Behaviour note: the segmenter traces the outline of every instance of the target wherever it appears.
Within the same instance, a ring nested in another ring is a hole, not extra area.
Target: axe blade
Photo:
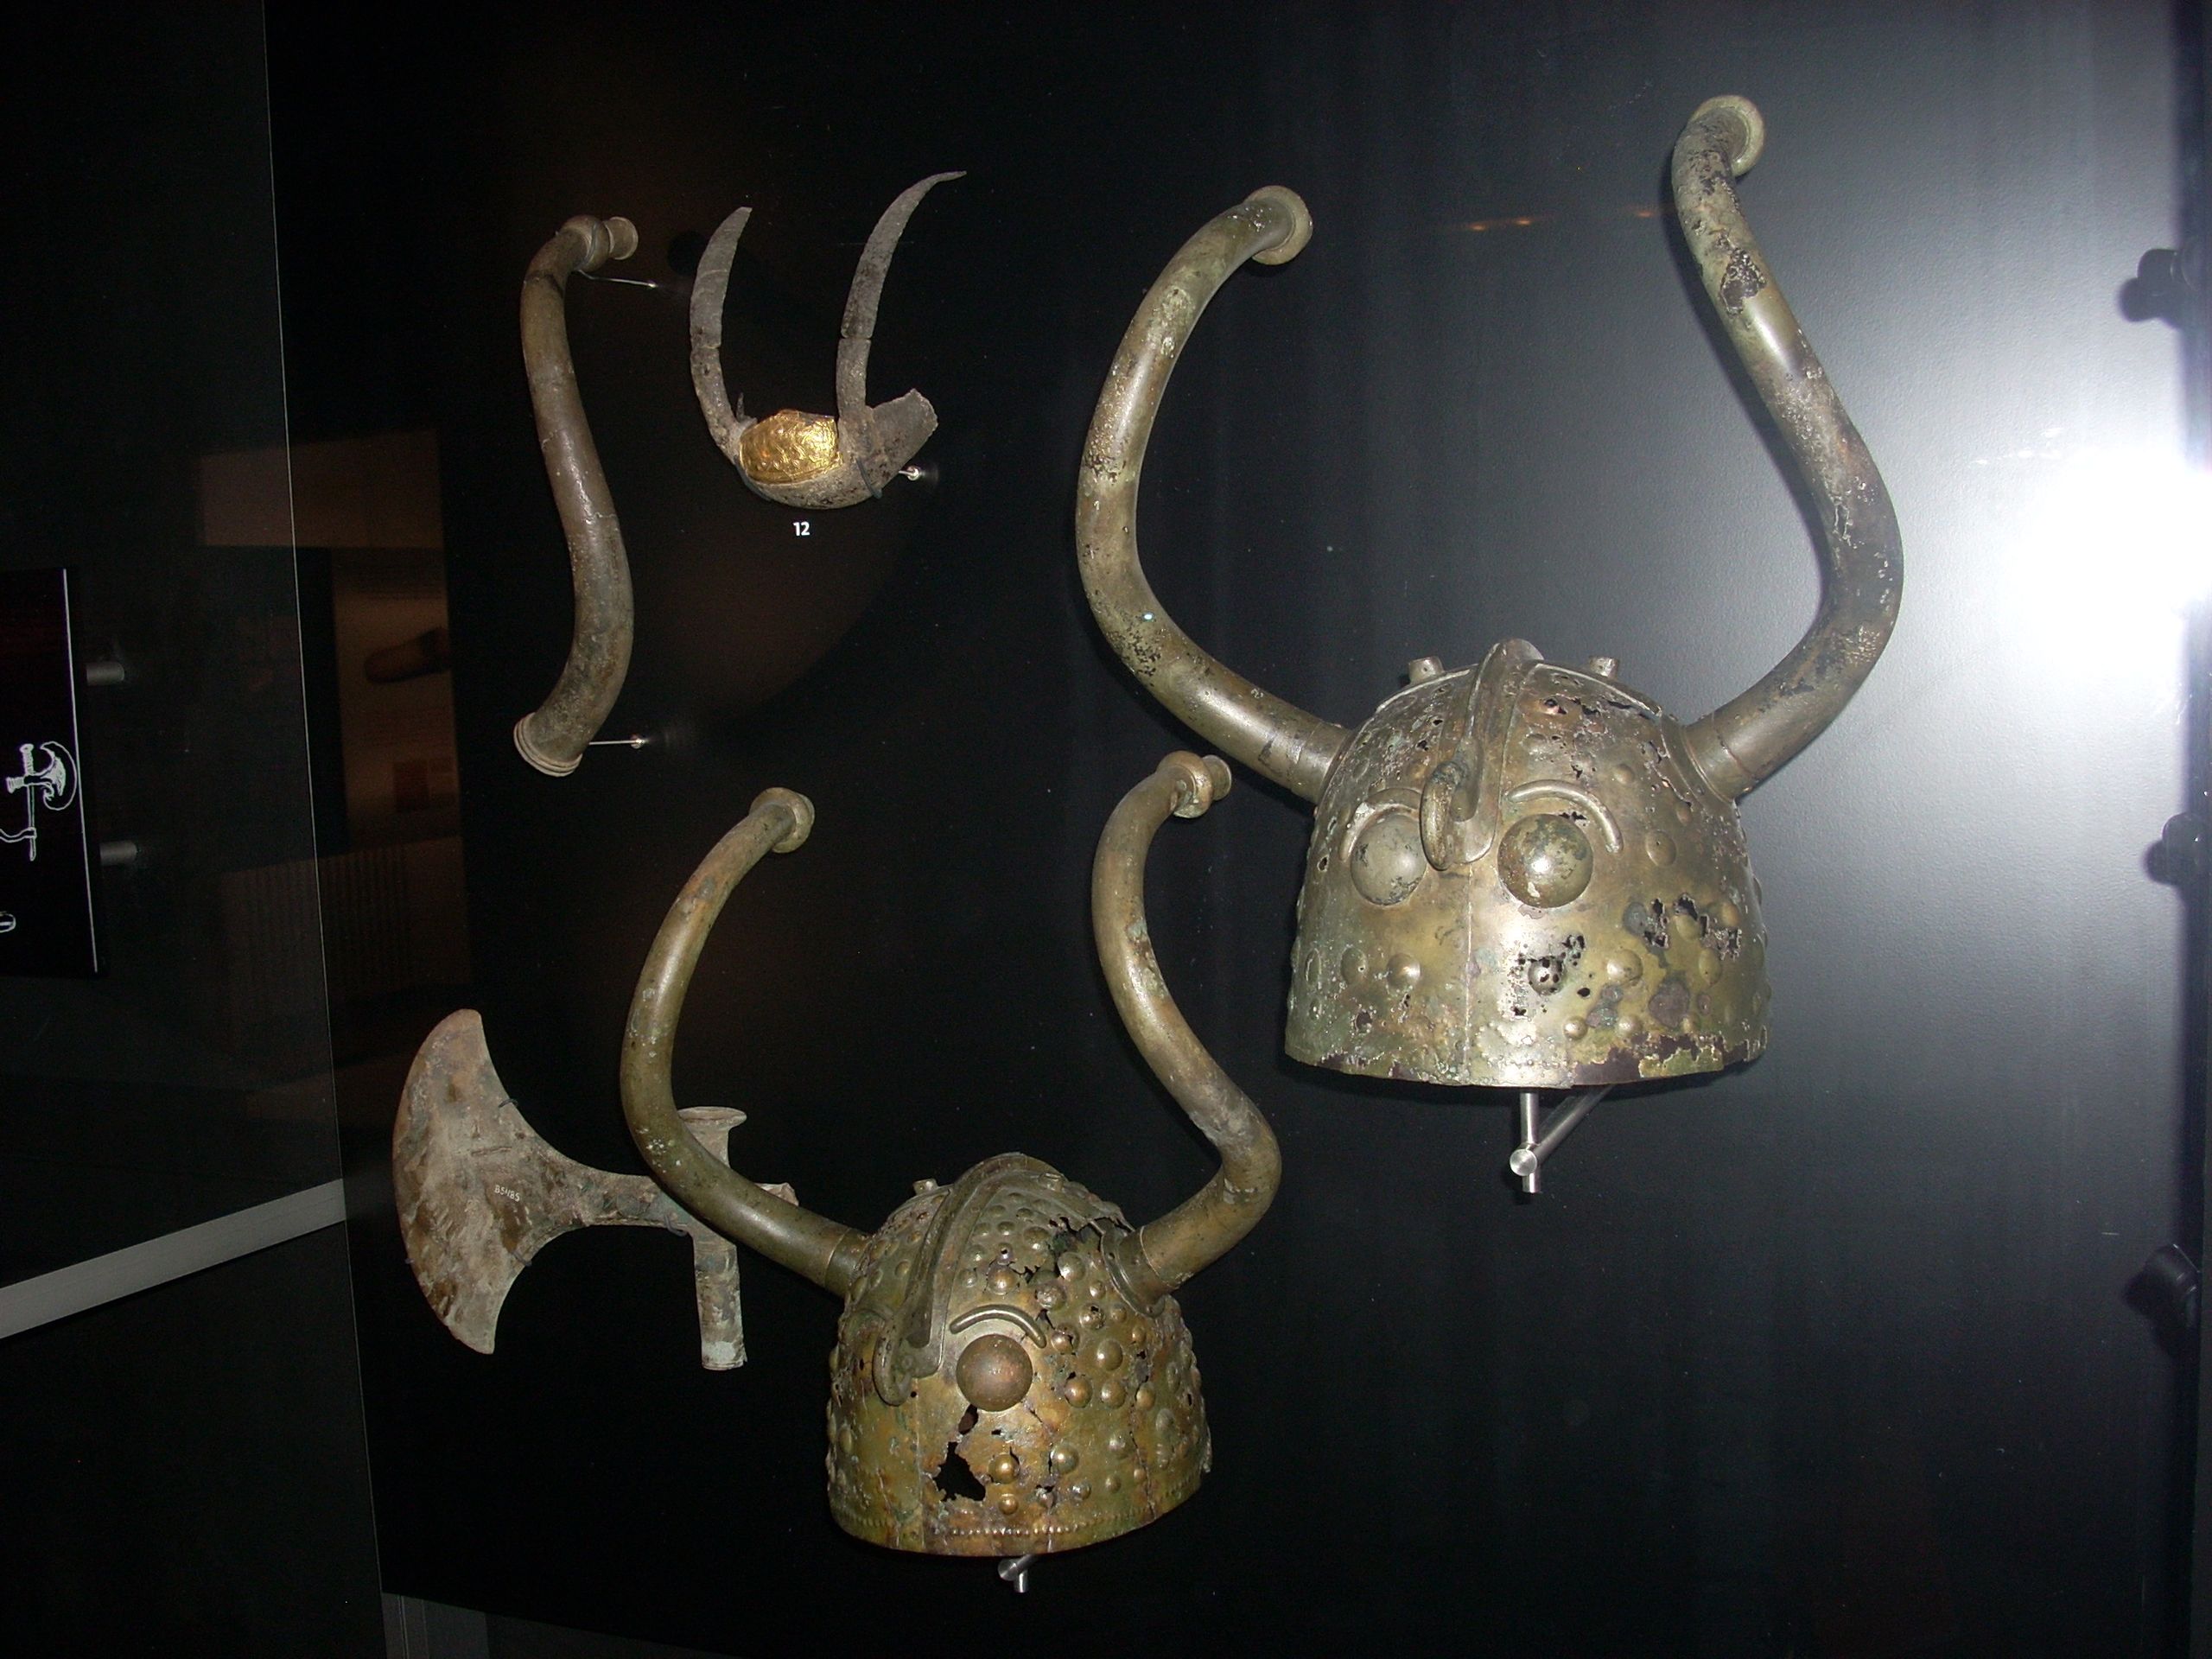
[[[400,1225],[414,1274],[432,1309],[454,1337],[480,1354],[493,1352],[499,1312],[512,1284],[547,1243],[569,1230],[597,1225],[650,1225],[687,1236],[692,1242],[702,1363],[708,1370],[731,1370],[745,1363],[736,1252],[730,1242],[701,1224],[646,1176],[616,1174],[563,1156],[532,1130],[497,1076],[477,1012],[461,1009],[442,1021],[418,1049],[401,1097],[393,1135],[393,1175]],[[728,1132],[745,1115],[728,1109],[686,1109],[682,1115],[716,1156],[726,1161]],[[766,1189],[795,1203],[791,1188],[779,1183]]]
[[[493,1353],[499,1311],[513,1282],[547,1243],[569,1230],[595,1224],[647,1224],[686,1233],[697,1224],[646,1177],[614,1174],[577,1163],[556,1151],[530,1128],[497,1076],[477,1012],[461,1009],[442,1021],[421,1045],[403,1091],[393,1135],[393,1172],[399,1220],[414,1274],[433,1310],[455,1337],[477,1352]]]

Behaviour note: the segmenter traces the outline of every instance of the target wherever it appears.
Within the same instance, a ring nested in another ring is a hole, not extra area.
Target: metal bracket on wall
[[[2162,320],[2177,327],[2187,327],[2208,289],[2203,243],[2193,238],[2177,248],[2153,248],[2141,255],[2135,277],[2123,286],[2121,299],[2123,314],[2131,321]]]
[[[1567,1097],[1546,1120],[1541,1116],[1544,1091],[1537,1090],[1521,1090],[1518,1103],[1521,1143],[1508,1160],[1510,1173],[1520,1179],[1522,1192],[1532,1195],[1540,1193],[1542,1162],[1610,1090],[1600,1086]]]

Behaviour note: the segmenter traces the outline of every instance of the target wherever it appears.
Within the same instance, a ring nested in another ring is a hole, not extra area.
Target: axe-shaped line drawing
[[[28,860],[35,862],[37,857],[38,812],[41,804],[49,811],[65,810],[77,799],[79,770],[74,758],[65,746],[52,742],[19,744],[21,773],[4,779],[7,793],[23,795],[27,823],[22,830],[0,830],[0,842],[26,844]]]
[[[398,1212],[410,1264],[430,1306],[454,1336],[480,1354],[493,1352],[499,1312],[512,1287],[547,1243],[573,1230],[605,1225],[656,1226],[691,1238],[702,1367],[730,1370],[746,1363],[737,1259],[734,1245],[676,1203],[650,1177],[604,1172],[565,1157],[533,1132],[495,1072],[478,1012],[461,1009],[440,1023],[419,1050],[402,1095],[393,1136],[393,1168]],[[683,1120],[701,1145],[726,1162],[729,1131],[746,1119],[741,1110],[712,1107],[683,1109]],[[795,1205],[791,1186],[774,1183],[764,1190]]]

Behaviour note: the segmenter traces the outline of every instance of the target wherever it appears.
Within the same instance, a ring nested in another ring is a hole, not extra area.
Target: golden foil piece
[[[837,422],[832,417],[785,409],[747,428],[738,440],[740,459],[749,475],[760,482],[774,485],[797,484],[825,474],[838,465]]]

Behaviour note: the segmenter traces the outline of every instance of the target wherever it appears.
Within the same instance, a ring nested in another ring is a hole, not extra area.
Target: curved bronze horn
[[[607,260],[628,258],[639,245],[635,227],[625,218],[572,217],[539,251],[527,269],[521,296],[522,345],[541,450],[569,548],[575,601],[572,646],[561,676],[543,702],[514,728],[515,746],[527,763],[550,776],[572,772],[621,691],[632,652],[633,622],[631,582],[620,526],[579,393],[564,320],[565,283],[573,271],[594,271]]]
[[[772,788],[759,796],[747,817],[707,855],[677,897],[653,943],[632,997],[622,1052],[620,1086],[625,1114],[635,1142],[658,1181],[701,1221],[842,1296],[849,1289],[866,1236],[765,1190],[725,1166],[700,1144],[677,1111],[671,1080],[675,1032],[701,950],[731,892],[768,851],[792,851],[804,842],[814,821],[811,803],[792,791]]]
[[[1310,800],[1318,800],[1329,766],[1351,737],[1346,729],[1269,696],[1205,652],[1166,614],[1143,573],[1137,551],[1136,523],[1141,468],[1160,403],[1173,368],[1204,309],[1229,275],[1248,258],[1278,264],[1295,256],[1311,237],[1311,219],[1302,200],[1287,188],[1268,186],[1210,222],[1184,245],[1148,292],[1122,341],[1091,423],[1079,475],[1076,530],[1084,584],[1102,632],[1127,666],[1166,708],[1212,745]]]
[[[1103,831],[1094,861],[1091,906],[1096,946],[1116,1009],[1147,1062],[1220,1154],[1222,1166],[1200,1191],[1169,1213],[1140,1229],[1122,1262],[1135,1294],[1149,1301],[1173,1289],[1234,1247],[1267,1212],[1280,1185],[1281,1160],[1275,1136],[1255,1104],[1223,1071],[1186,1024],[1166,985],[1149,936],[1143,897],[1146,859],[1154,835],[1168,816],[1198,817],[1231,787],[1230,769],[1219,758],[1177,751],[1122,798]]]
[[[734,250],[751,214],[749,207],[737,209],[715,231],[701,258],[693,287],[690,316],[693,386],[713,440],[756,493],[786,505],[816,509],[839,508],[875,496],[925,444],[938,423],[933,408],[917,390],[876,408],[867,404],[867,367],[881,291],[897,243],[920,200],[937,184],[964,176],[950,171],[924,179],[899,194],[883,213],[864,246],[847,299],[836,364],[835,419],[785,409],[763,420],[751,419],[728,396],[721,365],[722,320]]]
[[[1764,122],[1754,105],[1738,96],[1709,99],[1692,116],[1674,150],[1671,183],[1681,227],[1725,331],[1781,433],[1820,511],[1826,559],[1824,592],[1814,624],[1796,647],[1754,687],[1688,728],[1692,759],[1710,784],[1726,798],[1739,798],[1803,749],[1835,718],[1868,673],[1887,643],[1897,617],[1902,580],[1902,548],[1894,511],[1878,468],[1796,320],[1742,215],[1732,180],[1750,170],[1764,148]]]

